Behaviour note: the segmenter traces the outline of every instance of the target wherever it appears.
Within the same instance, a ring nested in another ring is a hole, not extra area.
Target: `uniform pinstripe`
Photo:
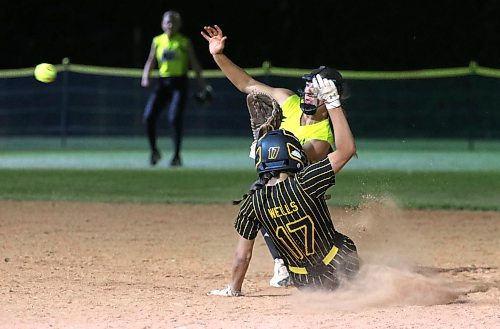
[[[328,158],[309,166],[292,177],[273,186],[265,186],[245,199],[242,204],[235,225],[237,232],[246,239],[255,239],[260,228],[264,227],[270,235],[280,254],[290,267],[308,268],[310,273],[300,274],[291,271],[292,279],[297,286],[306,286],[336,289],[339,282],[339,276],[356,272],[358,265],[356,249],[352,240],[336,231],[332,222],[324,196],[327,189],[335,184],[335,176]],[[328,266],[322,262],[335,245],[340,249]]]

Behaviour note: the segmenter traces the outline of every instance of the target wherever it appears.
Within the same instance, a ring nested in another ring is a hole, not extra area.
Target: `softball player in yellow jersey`
[[[205,91],[209,88],[202,76],[202,70],[189,39],[180,32],[181,24],[181,17],[179,13],[174,11],[168,11],[163,14],[162,27],[164,33],[153,38],[149,55],[145,64],[141,83],[142,87],[149,87],[150,83],[149,77],[155,61],[158,65],[159,77],[158,85],[146,104],[143,117],[146,124],[148,140],[150,148],[150,164],[154,167],[162,157],[157,144],[157,122],[163,109],[168,101],[168,121],[170,126],[174,151],[170,162],[170,166],[181,166],[181,160],[180,156],[183,133],[183,117],[188,94],[188,79],[187,75],[189,66],[193,68],[201,91]]]
[[[293,91],[285,88],[275,88],[262,83],[254,79],[234,63],[224,54],[225,42],[226,38],[218,25],[212,27],[207,25],[201,33],[209,43],[209,50],[217,64],[229,80],[242,92],[249,94],[253,91],[263,92],[273,97],[280,105],[283,111],[284,119],[280,128],[288,130],[295,134],[302,144],[309,161],[313,163],[325,158],[334,148],[333,139],[333,132],[325,106],[319,103],[316,95],[317,91],[312,87],[312,80],[315,75],[319,74],[324,78],[330,79],[335,82],[340,98],[344,99],[348,97],[347,87],[340,73],[335,69],[323,66],[302,77],[305,81],[305,86],[300,96],[296,95]],[[287,285],[289,276],[285,263],[276,248],[268,233],[263,228],[262,233],[275,263],[273,276],[270,281],[271,286],[278,287]],[[253,156],[255,143],[251,148],[250,155]]]
[[[227,57],[224,53],[226,37],[219,25],[212,26],[205,26],[201,34],[209,42],[209,50],[215,62],[225,75],[238,90],[248,95],[253,91],[263,92],[274,98],[282,108],[286,117],[282,126],[295,134],[303,144],[303,148],[311,162],[316,162],[326,157],[333,147],[333,131],[328,122],[328,114],[325,107],[318,103],[316,93],[312,87],[312,78],[318,73],[324,78],[334,80],[341,100],[347,98],[348,94],[342,77],[337,70],[323,66],[302,77],[305,81],[305,87],[301,95],[297,96],[293,91],[286,88],[275,88],[254,79]],[[316,128],[307,127],[312,126]]]
[[[329,144],[329,146],[333,148],[333,132],[330,123],[328,119],[306,125],[301,125],[301,119],[303,115],[303,112],[300,107],[301,99],[298,95],[292,95],[285,100],[281,105],[283,113],[284,119],[280,127],[281,128],[292,132],[299,140],[302,145],[304,145],[313,140],[323,141]],[[318,156],[323,159],[329,153],[327,150],[323,156]]]
[[[301,145],[292,133],[285,130],[272,131],[262,137],[257,143],[255,163],[262,185],[245,197],[235,223],[235,229],[240,236],[234,258],[230,283],[225,289],[209,291],[209,295],[230,296],[240,296],[242,285],[251,259],[254,242],[258,232],[262,227],[266,228],[280,253],[285,259],[292,277],[293,284],[298,287],[330,290],[337,288],[343,279],[353,278],[359,268],[359,262],[355,245],[351,239],[335,230],[324,196],[327,189],[335,184],[335,177],[356,152],[354,140],[350,128],[340,104],[338,92],[334,82],[317,74],[313,79],[312,84],[318,91],[317,96],[324,102],[335,131],[336,150],[328,154],[326,158],[306,167],[307,160]]]

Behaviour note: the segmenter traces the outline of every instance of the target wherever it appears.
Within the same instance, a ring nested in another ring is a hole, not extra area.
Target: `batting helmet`
[[[319,74],[323,78],[333,80],[341,99],[345,99],[346,89],[346,85],[344,80],[340,72],[335,69],[328,67],[324,66],[320,66],[319,68],[313,70],[309,73],[302,76],[302,78],[308,82],[312,82],[314,77]],[[305,114],[311,115],[315,113],[318,107],[317,105],[313,104],[309,104],[304,102],[304,92],[302,89],[301,94],[301,98],[300,107]]]
[[[263,173],[274,171],[284,171],[297,172],[303,169],[307,163],[307,158],[298,139],[290,132],[283,129],[270,131],[257,141],[255,155],[255,165],[257,173],[260,177]]]

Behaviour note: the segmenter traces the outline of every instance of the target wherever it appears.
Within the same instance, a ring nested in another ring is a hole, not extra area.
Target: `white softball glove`
[[[229,297],[237,297],[242,296],[242,295],[241,291],[236,291],[231,288],[229,284],[225,289],[217,290],[212,290],[206,294],[209,295],[220,296]]]
[[[318,91],[318,99],[323,100],[325,103],[327,109],[332,109],[341,106],[340,99],[337,89],[333,80],[327,79],[322,77],[318,73],[313,79],[313,85]]]

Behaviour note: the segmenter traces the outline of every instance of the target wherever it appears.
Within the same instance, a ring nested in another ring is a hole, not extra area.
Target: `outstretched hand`
[[[225,41],[227,37],[223,35],[221,28],[217,25],[212,26],[205,26],[204,29],[206,31],[201,31],[201,35],[209,42],[209,50],[212,55],[222,54],[225,46]]]

